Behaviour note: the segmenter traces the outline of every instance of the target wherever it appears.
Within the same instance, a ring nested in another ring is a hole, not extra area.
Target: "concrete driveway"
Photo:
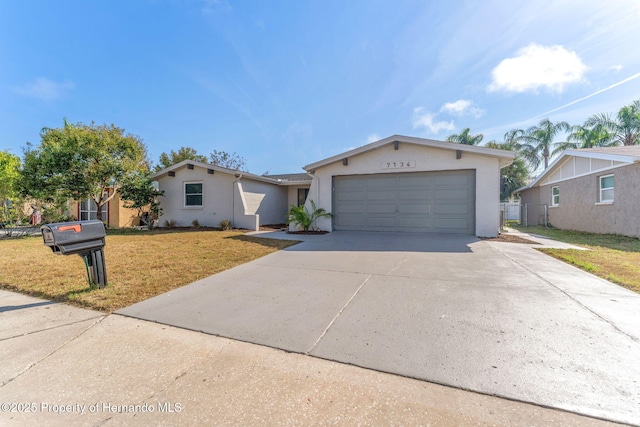
[[[321,236],[308,236],[305,242],[119,311],[124,315],[305,354],[456,387],[632,424],[640,424],[640,296],[540,253],[523,244],[481,241],[471,236],[336,232]]]

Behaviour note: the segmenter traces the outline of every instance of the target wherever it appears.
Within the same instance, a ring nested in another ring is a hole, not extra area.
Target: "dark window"
[[[185,183],[185,206],[202,206],[202,183]]]
[[[309,191],[309,189],[305,188],[301,188],[299,189],[298,190],[298,206],[300,206],[304,205],[308,195]]]

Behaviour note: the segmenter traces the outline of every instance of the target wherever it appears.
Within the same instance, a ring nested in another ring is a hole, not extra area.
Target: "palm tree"
[[[617,143],[626,146],[640,144],[640,100],[636,100],[632,104],[622,107],[614,119],[608,114],[603,113],[595,115],[588,119],[586,125],[592,126],[595,125],[600,125],[613,134]]]
[[[483,134],[471,135],[470,132],[470,128],[466,128],[459,134],[454,134],[447,137],[445,141],[450,142],[468,145],[479,145],[483,138]]]
[[[524,159],[531,165],[533,170],[537,169],[542,161],[544,161],[544,167],[547,169],[554,138],[561,132],[569,132],[570,126],[567,122],[563,121],[555,123],[546,118],[540,121],[537,126],[533,126],[528,129],[521,135],[516,138],[521,143],[520,147],[520,151]]]
[[[602,123],[597,123],[589,126],[587,121],[584,125],[577,125],[570,128],[571,133],[568,136],[566,142],[556,144],[553,154],[567,149],[605,147],[614,146],[618,144],[614,137],[615,135],[608,131]]]
[[[519,149],[520,147],[517,138],[523,134],[523,130],[515,129],[504,134],[504,142],[490,141],[485,144],[486,147],[506,150],[517,152],[516,156],[511,165],[505,167],[501,169],[501,200],[508,200],[513,191],[524,186],[528,183],[530,174],[525,162]]]
[[[504,141],[501,145],[505,148],[502,149],[507,149],[515,151],[520,151],[520,143],[519,139],[525,132],[521,129],[513,129],[505,133],[504,137]]]

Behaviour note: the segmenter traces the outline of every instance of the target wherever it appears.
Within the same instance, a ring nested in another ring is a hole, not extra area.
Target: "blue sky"
[[[544,117],[578,124],[594,113],[613,112],[640,97],[640,0],[512,1],[373,1],[248,1],[200,0],[18,1],[0,0],[0,149],[20,155],[27,140],[38,145],[40,128],[62,126],[62,121],[112,123],[142,137],[155,163],[161,153],[187,145],[207,155],[214,149],[235,152],[246,158],[249,171],[259,174],[297,172],[305,165],[395,133],[441,140],[465,128],[500,141],[507,130],[532,126]]]

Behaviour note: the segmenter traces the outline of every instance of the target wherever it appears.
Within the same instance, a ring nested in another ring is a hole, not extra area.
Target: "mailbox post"
[[[54,253],[64,255],[70,255],[75,254],[80,255],[84,259],[90,286],[96,286],[102,289],[107,283],[106,267],[104,255],[104,251],[106,232],[104,224],[98,220],[93,220],[89,221],[83,221],[56,223],[46,224],[41,227],[41,231],[45,245],[51,248]]]

